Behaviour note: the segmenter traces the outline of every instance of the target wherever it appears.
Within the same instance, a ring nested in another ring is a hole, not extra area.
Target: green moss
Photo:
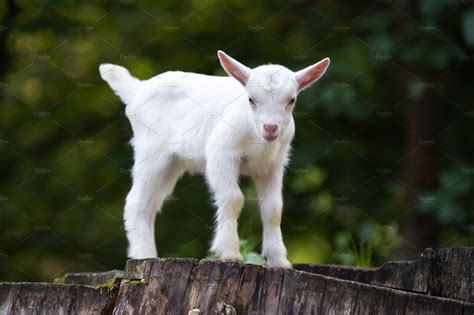
[[[55,278],[53,282],[53,283],[58,284],[65,284],[65,277],[58,277],[60,278]]]
[[[143,285],[147,283],[145,280],[146,279],[135,279],[131,280],[127,279],[124,279],[123,282],[126,283],[138,285]]]
[[[116,278],[112,278],[112,279],[105,283],[100,284],[96,284],[95,286],[106,287],[110,290],[113,290],[111,289],[115,288],[116,284]]]

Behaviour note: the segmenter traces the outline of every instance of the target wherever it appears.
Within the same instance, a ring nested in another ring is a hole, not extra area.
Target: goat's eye
[[[289,102],[290,106],[291,105],[295,103],[295,98],[291,98]]]
[[[249,99],[248,99],[250,104],[255,105],[255,103],[253,99],[249,97]]]

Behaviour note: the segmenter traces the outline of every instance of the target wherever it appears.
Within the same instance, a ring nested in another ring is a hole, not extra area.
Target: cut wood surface
[[[427,249],[417,261],[389,262],[378,268],[360,268],[332,265],[316,265],[296,264],[292,270],[205,260],[166,258],[159,259],[129,260],[124,271],[115,270],[105,272],[65,274],[64,284],[26,283],[0,283],[0,313],[40,313],[164,314],[369,314],[474,314],[473,285],[473,258],[474,248],[443,248],[436,251]]]

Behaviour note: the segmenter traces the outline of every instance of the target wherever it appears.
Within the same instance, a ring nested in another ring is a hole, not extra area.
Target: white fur
[[[298,92],[321,77],[329,64],[329,59],[295,73],[280,65],[264,65],[251,70],[220,51],[221,64],[232,77],[221,77],[175,71],[163,73],[148,80],[141,81],[132,77],[126,69],[117,65],[105,64],[100,65],[100,73],[126,105],[126,114],[130,121],[134,135],[131,143],[134,149],[133,186],[126,199],[124,217],[129,245],[129,257],[137,259],[157,256],[154,235],[154,220],[166,197],[171,194],[178,179],[185,172],[205,174],[217,206],[216,229],[212,249],[221,260],[242,261],[237,230],[237,220],[244,203],[244,197],[238,185],[239,175],[247,175],[253,177],[259,197],[263,227],[263,239],[262,252],[270,266],[290,268],[280,226],[282,207],[282,184],[284,169],[288,161],[290,146],[295,130],[290,99],[295,98]],[[264,124],[277,126],[276,132],[269,134],[264,129]],[[315,72],[314,67],[319,65],[321,71]],[[249,96],[256,103],[249,104]]]

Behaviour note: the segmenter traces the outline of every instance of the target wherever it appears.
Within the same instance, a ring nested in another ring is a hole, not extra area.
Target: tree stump
[[[66,274],[64,278],[65,284],[25,283],[0,283],[0,313],[47,313],[156,314],[363,314],[474,314],[474,248],[443,248],[436,251],[428,248],[417,261],[388,262],[378,268],[359,268],[344,266],[295,264],[293,270],[282,269],[205,260],[166,258],[138,260],[129,260],[124,271]]]

